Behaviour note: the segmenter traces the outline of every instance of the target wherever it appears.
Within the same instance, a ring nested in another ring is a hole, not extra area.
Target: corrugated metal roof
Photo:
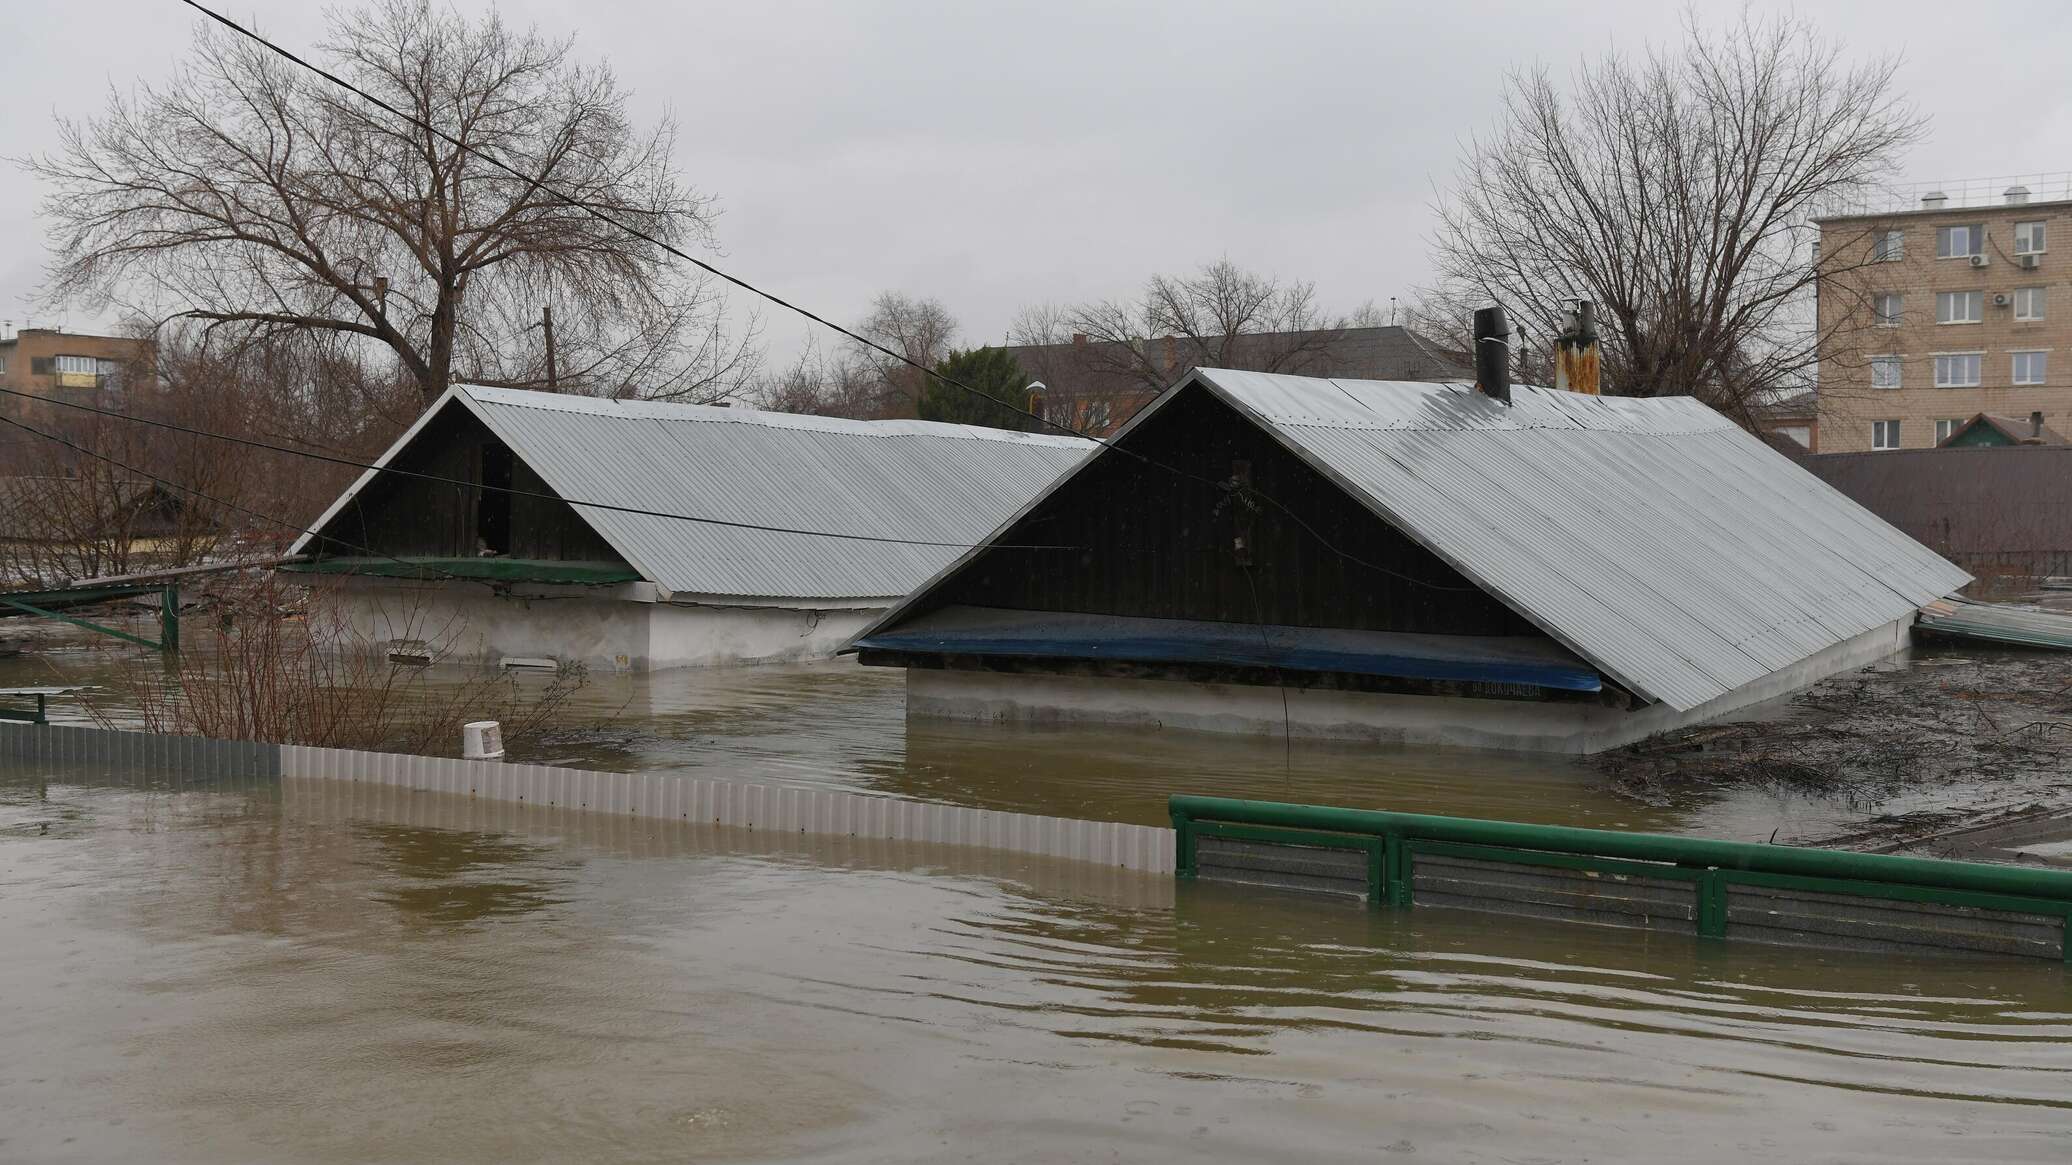
[[[1328,379],[1201,368],[1136,416],[1117,441],[1187,386],[1197,383],[1251,417],[1326,476],[1560,642],[1639,695],[1687,710],[1908,613],[1966,583],[1970,577],[1699,402],[1687,398],[1615,399],[1518,386],[1508,407],[1461,385]]]
[[[990,531],[1094,447],[1085,440],[918,421],[856,421],[730,408],[564,396],[516,390],[457,385],[426,417],[452,402],[469,409],[564,499],[756,525],[951,544],[927,546],[762,531],[575,505],[607,541],[648,579],[675,596],[779,600],[884,600],[905,594]],[[414,436],[422,421],[378,462],[384,465]],[[373,475],[369,472],[332,508],[334,513]]]

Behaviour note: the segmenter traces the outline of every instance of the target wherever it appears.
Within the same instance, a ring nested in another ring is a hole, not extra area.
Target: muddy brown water
[[[1164,824],[1168,795],[1181,792],[1449,814],[1560,824],[1693,833],[1740,840],[1806,840],[1845,832],[1875,813],[1944,806],[1954,795],[1947,787],[1901,791],[1868,802],[1852,795],[1822,796],[1790,788],[1751,786],[1646,805],[1619,795],[1596,772],[1565,758],[1461,750],[1394,748],[1121,728],[1052,728],[907,719],[904,709],[904,673],[843,660],[800,665],[593,676],[565,710],[563,726],[546,739],[513,744],[513,759],[616,771],[678,771],[859,790],[914,799],[1081,818]],[[150,654],[85,640],[0,662],[0,686],[61,682],[99,685],[97,699],[120,717],[127,676],[153,670]],[[2042,794],[2033,789],[1978,790],[1983,804],[2022,804]],[[69,701],[53,708],[58,717],[84,722],[85,714]]]
[[[25,1162],[698,1161],[2072,1161],[2072,993],[2064,967],[2026,962],[1899,959],[1739,945],[1437,911],[1382,912],[964,850],[751,834],[303,781],[161,785],[110,772],[0,769],[0,1160]]]

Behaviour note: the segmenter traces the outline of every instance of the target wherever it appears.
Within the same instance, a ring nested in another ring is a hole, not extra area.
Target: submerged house
[[[1227,731],[1574,752],[1590,752],[1724,713],[1884,657],[1906,646],[1917,609],[1966,583],[1968,576],[1702,404],[1686,398],[1611,398],[1520,387],[1502,402],[1465,385],[1339,380],[1202,369],[1191,373],[983,541],[865,629],[851,645],[865,664],[907,668],[909,714],[974,718],[1103,721]]]
[[[916,421],[863,422],[720,407],[612,400],[458,385],[442,396],[290,549],[308,559],[289,566],[332,598],[347,636],[395,653],[568,661],[626,670],[811,658],[830,654],[870,619],[997,526],[1092,448],[1083,440]]]

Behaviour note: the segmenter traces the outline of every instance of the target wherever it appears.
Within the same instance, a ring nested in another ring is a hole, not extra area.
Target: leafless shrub
[[[540,686],[484,661],[463,661],[458,676],[390,662],[379,645],[356,635],[342,617],[319,606],[297,613],[310,597],[267,574],[222,593],[206,627],[192,618],[170,678],[139,670],[127,672],[109,700],[88,703],[96,720],[110,727],[134,714],[148,731],[238,740],[416,753],[439,753],[452,749],[463,723],[483,718],[501,721],[506,743],[523,741],[556,722],[570,697],[588,682],[582,665],[566,665]]]

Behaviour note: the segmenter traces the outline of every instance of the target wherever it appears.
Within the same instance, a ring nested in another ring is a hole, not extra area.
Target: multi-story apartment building
[[[148,355],[149,342],[132,338],[77,334],[49,329],[24,328],[11,335],[0,336],[0,387],[41,397],[69,399],[117,387],[121,376],[136,362]],[[0,394],[15,404],[20,413],[21,398]]]
[[[2072,430],[2072,278],[2072,198],[2037,201],[2019,184],[1984,200],[1929,193],[1915,207],[1891,213],[1841,215],[1820,220],[1821,261],[1837,274],[1823,282],[1818,306],[1821,332],[1818,452],[1933,448],[1980,413],[2029,418],[2041,413],[2043,427]]]

